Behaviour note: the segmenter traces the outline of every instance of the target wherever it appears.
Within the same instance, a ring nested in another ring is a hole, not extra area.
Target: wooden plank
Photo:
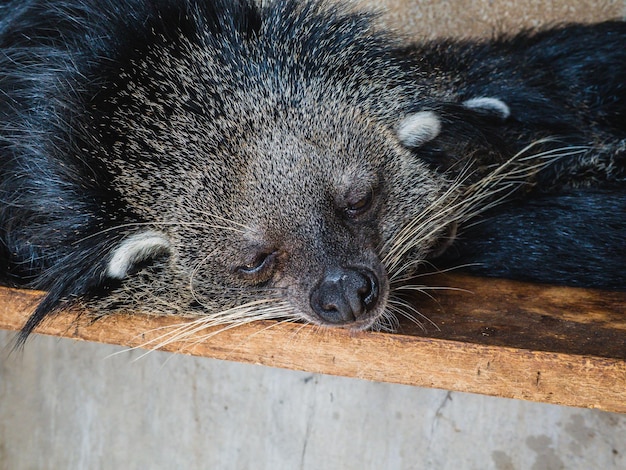
[[[414,298],[410,302],[433,322],[424,322],[425,331],[406,320],[400,324],[400,333],[392,334],[369,332],[354,334],[340,330],[322,329],[309,326],[271,322],[258,322],[228,330],[201,341],[204,335],[214,333],[214,329],[165,345],[161,349],[168,351],[335,375],[507,397],[626,413],[626,294],[516,283],[508,281],[479,279],[461,276],[431,278],[431,285],[455,286],[464,290],[437,291],[436,299]],[[93,322],[85,315],[63,312],[37,329],[39,333],[134,347],[155,347],[160,336],[186,321],[179,318],[138,315],[112,315]],[[38,294],[26,291],[0,289],[0,328],[18,330],[38,299]]]
[[[425,324],[426,331],[421,333],[415,325],[402,324],[402,333],[412,335],[422,335],[468,342],[571,354],[596,356],[626,360],[626,293],[530,284],[498,279],[487,279],[456,275],[435,278],[428,284],[459,288],[438,293],[433,301],[413,297],[410,302],[426,314],[439,329]]]

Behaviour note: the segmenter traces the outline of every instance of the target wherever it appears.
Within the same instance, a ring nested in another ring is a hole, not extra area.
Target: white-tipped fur
[[[509,106],[500,99],[489,97],[477,97],[464,101],[463,106],[468,109],[483,111],[495,115],[503,120],[508,118],[511,114]]]
[[[441,123],[439,118],[433,111],[422,111],[408,116],[401,121],[397,129],[397,137],[404,146],[412,148],[418,147],[429,141],[435,139],[439,134],[441,130]]]
[[[123,279],[127,274],[131,267],[138,262],[143,261],[161,253],[168,251],[170,247],[170,242],[163,234],[153,231],[147,231],[132,235],[126,238],[115,250],[112,255],[107,268],[107,275],[112,278],[119,279]]]

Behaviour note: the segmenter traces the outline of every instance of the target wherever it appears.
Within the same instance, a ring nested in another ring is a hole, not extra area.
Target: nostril
[[[360,268],[342,268],[327,271],[324,276],[312,291],[310,297],[310,304],[312,309],[322,320],[334,324],[348,323],[353,322],[372,308],[377,303],[379,290],[377,278],[373,272]]]
[[[365,271],[362,273],[366,281],[366,285],[358,291],[364,304],[366,309],[370,309],[377,303],[379,295],[379,291],[378,282],[373,272],[369,271]]]
[[[337,324],[349,322],[355,320],[354,315],[345,295],[341,291],[342,286],[340,282],[325,277],[316,287],[312,292],[310,298],[310,303],[313,310],[320,318],[330,323]]]

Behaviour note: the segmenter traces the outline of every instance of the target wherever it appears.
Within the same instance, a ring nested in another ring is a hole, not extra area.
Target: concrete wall
[[[626,3],[622,0],[433,0],[350,0],[358,5],[381,10],[383,24],[403,32],[408,36],[416,38],[446,36],[461,36],[465,37],[490,36],[494,33],[516,31],[523,28],[567,22],[591,22],[614,18],[623,17],[626,12]]]
[[[108,357],[121,348],[37,336],[21,354],[0,355],[0,470],[43,469],[451,469],[543,470],[564,469],[626,469],[626,416],[609,413],[317,375],[155,352],[135,362],[137,351]],[[476,36],[554,21],[594,20],[624,15],[623,1],[580,1],[498,0],[441,1],[431,0],[370,2],[388,9],[382,22],[395,25],[410,36],[458,35]],[[0,348],[8,343],[12,333],[0,332]]]

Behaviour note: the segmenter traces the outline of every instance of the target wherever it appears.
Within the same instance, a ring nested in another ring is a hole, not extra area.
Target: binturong
[[[397,314],[412,315],[399,296],[420,268],[461,266],[480,274],[559,284],[617,289],[625,288],[626,182],[626,23],[616,21],[593,25],[569,25],[482,41],[439,40],[408,44],[376,28],[371,16],[325,2],[277,0],[263,6],[247,0],[13,0],[0,5],[0,269],[4,283],[48,291],[20,333],[21,343],[45,317],[64,307],[83,306],[98,316],[117,311],[198,316],[200,326],[283,318],[355,330],[393,328]]]

